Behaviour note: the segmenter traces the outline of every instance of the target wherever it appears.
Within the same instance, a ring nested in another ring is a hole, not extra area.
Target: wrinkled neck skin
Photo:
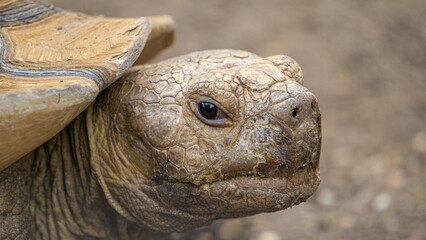
[[[86,113],[83,113],[55,137],[26,157],[34,158],[34,163],[32,169],[34,176],[31,188],[31,214],[33,218],[33,224],[32,235],[33,239],[127,239],[120,235],[120,227],[123,222],[114,210],[108,204],[90,164],[91,156],[87,131]]]
[[[183,231],[210,224],[215,216],[194,215],[178,209],[170,209],[170,204],[157,195],[159,185],[145,176],[150,174],[143,169],[150,169],[148,160],[152,157],[144,147],[143,139],[131,133],[121,134],[122,126],[114,121],[118,116],[112,114],[110,103],[106,101],[109,90],[105,90],[90,107],[56,136],[27,156],[34,159],[32,170],[34,174],[31,189],[31,206],[33,221],[32,235],[35,239],[162,239],[173,231]],[[126,191],[130,189],[135,191]]]

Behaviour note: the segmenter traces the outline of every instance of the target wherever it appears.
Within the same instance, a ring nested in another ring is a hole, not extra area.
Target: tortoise
[[[44,2],[29,0],[8,0],[0,2],[0,230],[0,239],[157,239],[173,232],[181,232],[210,224],[214,219],[239,217],[285,209],[305,201],[314,193],[320,183],[319,164],[321,141],[321,117],[316,97],[303,86],[301,69],[294,59],[284,55],[277,55],[264,58],[249,52],[229,49],[199,51],[153,64],[145,63],[160,50],[170,45],[173,39],[173,20],[167,16],[123,19],[94,16],[62,10]],[[135,62],[144,64],[131,67]]]

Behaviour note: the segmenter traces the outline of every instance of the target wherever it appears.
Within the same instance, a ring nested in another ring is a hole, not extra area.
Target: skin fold
[[[302,85],[302,73],[297,63],[289,57],[281,55],[263,58],[247,52],[232,50],[212,50],[193,53],[151,65],[134,66],[119,80],[101,93],[91,106],[60,133],[48,142],[11,166],[27,166],[21,177],[27,181],[20,188],[24,194],[21,213],[15,216],[33,227],[17,231],[14,236],[31,236],[36,239],[147,239],[159,237],[172,232],[180,232],[210,224],[214,219],[241,217],[264,212],[278,211],[303,202],[313,194],[319,185],[319,159],[321,143],[320,114],[316,97]],[[202,108],[207,103],[215,106],[214,118],[206,118]],[[0,223],[12,225],[5,217],[0,217]],[[7,168],[2,174],[10,174]]]

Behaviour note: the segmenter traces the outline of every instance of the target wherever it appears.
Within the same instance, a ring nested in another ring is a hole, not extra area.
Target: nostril
[[[320,114],[320,111],[317,99],[315,97],[312,93],[308,92],[302,92],[289,99],[287,99],[279,103],[273,104],[270,109],[271,115],[286,124],[294,128],[297,127],[304,122],[312,121],[312,119],[317,119]]]
[[[292,114],[293,118],[297,118],[297,116],[299,112],[299,108],[297,107],[295,107],[292,112]]]

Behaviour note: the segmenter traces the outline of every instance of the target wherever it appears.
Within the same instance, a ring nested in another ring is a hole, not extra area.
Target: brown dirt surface
[[[175,19],[177,26],[176,40],[173,46],[161,54],[155,61],[199,50],[219,48],[232,48],[246,50],[265,56],[284,53],[296,59],[303,68],[305,85],[318,97],[323,118],[323,144],[321,162],[322,183],[316,194],[306,203],[288,210],[271,214],[262,214],[248,218],[215,222],[212,227],[193,232],[188,235],[175,235],[173,239],[238,239],[261,240],[318,239],[400,239],[415,240],[426,239],[426,48],[426,0],[325,0],[321,1],[253,0],[214,1],[198,0],[175,1],[171,0],[56,0],[51,2],[63,8],[91,13],[117,17],[168,14]]]

